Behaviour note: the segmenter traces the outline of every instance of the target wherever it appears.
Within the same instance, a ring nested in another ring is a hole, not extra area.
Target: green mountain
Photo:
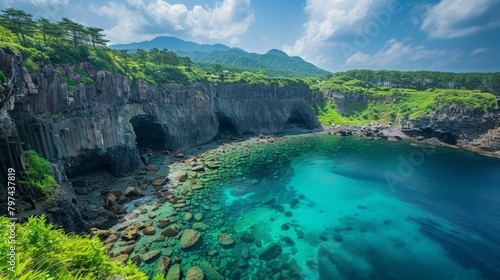
[[[321,69],[305,61],[299,57],[291,57],[281,51],[274,49],[264,54],[249,53],[245,51],[237,49],[229,50],[216,50],[207,52],[197,51],[176,51],[177,54],[190,57],[193,61],[218,64],[223,64],[227,70],[240,72],[245,71],[253,72],[263,70],[270,76],[275,76],[277,75],[289,77],[300,77],[319,76],[329,74],[329,72]],[[236,68],[233,66],[239,66]]]
[[[279,50],[274,49],[264,54],[249,53],[239,48],[231,48],[222,44],[216,44],[212,45],[196,43],[182,40],[174,37],[161,36],[152,40],[128,44],[110,45],[110,49],[123,49],[134,50],[141,49],[150,50],[154,48],[161,49],[167,49],[173,51],[179,55],[189,57],[196,62],[199,67],[208,72],[214,71],[216,64],[220,64],[224,70],[240,73],[246,71],[255,73],[263,70],[268,76],[279,76],[295,78],[302,78],[329,74],[330,72],[321,69],[299,57],[291,57]]]
[[[180,39],[175,37],[167,36],[159,36],[149,41],[137,42],[126,44],[122,44],[110,45],[109,48],[118,50],[122,49],[135,50],[141,48],[145,50],[149,50],[154,48],[161,49],[167,49],[173,51],[202,51],[204,52],[216,50],[230,50],[231,48],[225,45],[221,44],[199,44],[194,42],[186,41]]]

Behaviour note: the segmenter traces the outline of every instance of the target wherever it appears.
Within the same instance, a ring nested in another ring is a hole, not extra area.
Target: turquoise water
[[[245,232],[255,236],[258,245],[238,242],[237,249],[246,248],[257,256],[269,245],[275,243],[281,245],[282,253],[275,259],[283,263],[292,263],[298,266],[303,279],[500,279],[500,160],[481,156],[454,149],[419,146],[405,142],[372,141],[354,138],[340,138],[325,136],[315,136],[303,141],[304,145],[294,147],[295,153],[289,164],[283,166],[286,176],[270,176],[268,163],[263,162],[250,174],[245,174],[246,178],[254,178],[253,182],[237,179],[221,186],[216,194],[223,209],[231,218],[227,226],[237,236]],[[260,272],[268,266],[268,262],[253,257],[243,275],[250,279],[259,279]]]

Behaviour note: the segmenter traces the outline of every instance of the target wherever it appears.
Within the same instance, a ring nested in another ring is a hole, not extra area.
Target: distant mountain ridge
[[[135,50],[141,48],[147,50],[155,48],[161,49],[165,48],[172,51],[204,51],[204,52],[216,50],[222,51],[223,50],[230,50],[231,48],[225,45],[221,44],[199,44],[194,42],[186,41],[180,39],[176,37],[166,36],[159,36],[149,41],[137,42],[126,44],[122,44],[110,45],[109,47],[113,49],[126,49]]]
[[[266,72],[271,76],[302,77],[319,76],[331,73],[319,68],[299,57],[291,57],[279,50],[273,49],[264,54],[249,53],[239,48],[232,48],[222,44],[199,44],[174,37],[166,36],[161,36],[149,41],[112,45],[108,47],[115,49],[126,49],[135,50],[141,48],[147,50],[154,48],[162,49],[165,48],[175,52],[179,55],[190,57],[193,61],[203,63],[208,70],[210,64],[223,64],[234,70],[255,72],[257,69],[262,70],[271,70]]]

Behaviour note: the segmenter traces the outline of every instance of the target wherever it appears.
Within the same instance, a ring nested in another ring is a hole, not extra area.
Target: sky
[[[35,18],[46,17],[54,21],[67,17],[84,25],[103,28],[107,38],[111,44],[137,42],[152,39],[157,36],[166,35],[200,43],[222,43],[232,47],[238,47],[250,52],[265,53],[271,49],[279,49],[292,56],[299,56],[321,68],[334,72],[352,69],[423,70],[463,72],[500,72],[500,0],[295,0],[80,0],[0,0],[0,8],[14,7],[31,13]]]

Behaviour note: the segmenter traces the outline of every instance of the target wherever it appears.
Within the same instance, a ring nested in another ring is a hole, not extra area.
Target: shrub
[[[56,186],[56,182],[52,175],[52,170],[50,165],[48,161],[42,157],[41,157],[33,150],[29,150],[25,152],[27,169],[24,171],[24,175],[25,179],[19,181],[20,184],[39,189],[45,193],[49,191],[52,187]]]
[[[54,229],[52,225],[45,222],[45,215],[37,217],[31,216],[25,224],[16,224],[16,268],[14,272],[8,270],[6,258],[11,246],[8,242],[9,233],[6,229],[0,233],[0,280],[4,277],[8,279],[107,279],[119,274],[127,279],[147,280],[147,277],[130,262],[125,265],[111,261],[105,250],[103,242],[96,237],[73,235],[66,235],[62,229]],[[0,224],[3,228],[7,229],[10,222],[6,217],[0,217]]]
[[[80,82],[84,83],[85,84],[94,85],[96,84],[95,81],[90,78],[91,77],[85,76],[81,76],[80,78]]]

